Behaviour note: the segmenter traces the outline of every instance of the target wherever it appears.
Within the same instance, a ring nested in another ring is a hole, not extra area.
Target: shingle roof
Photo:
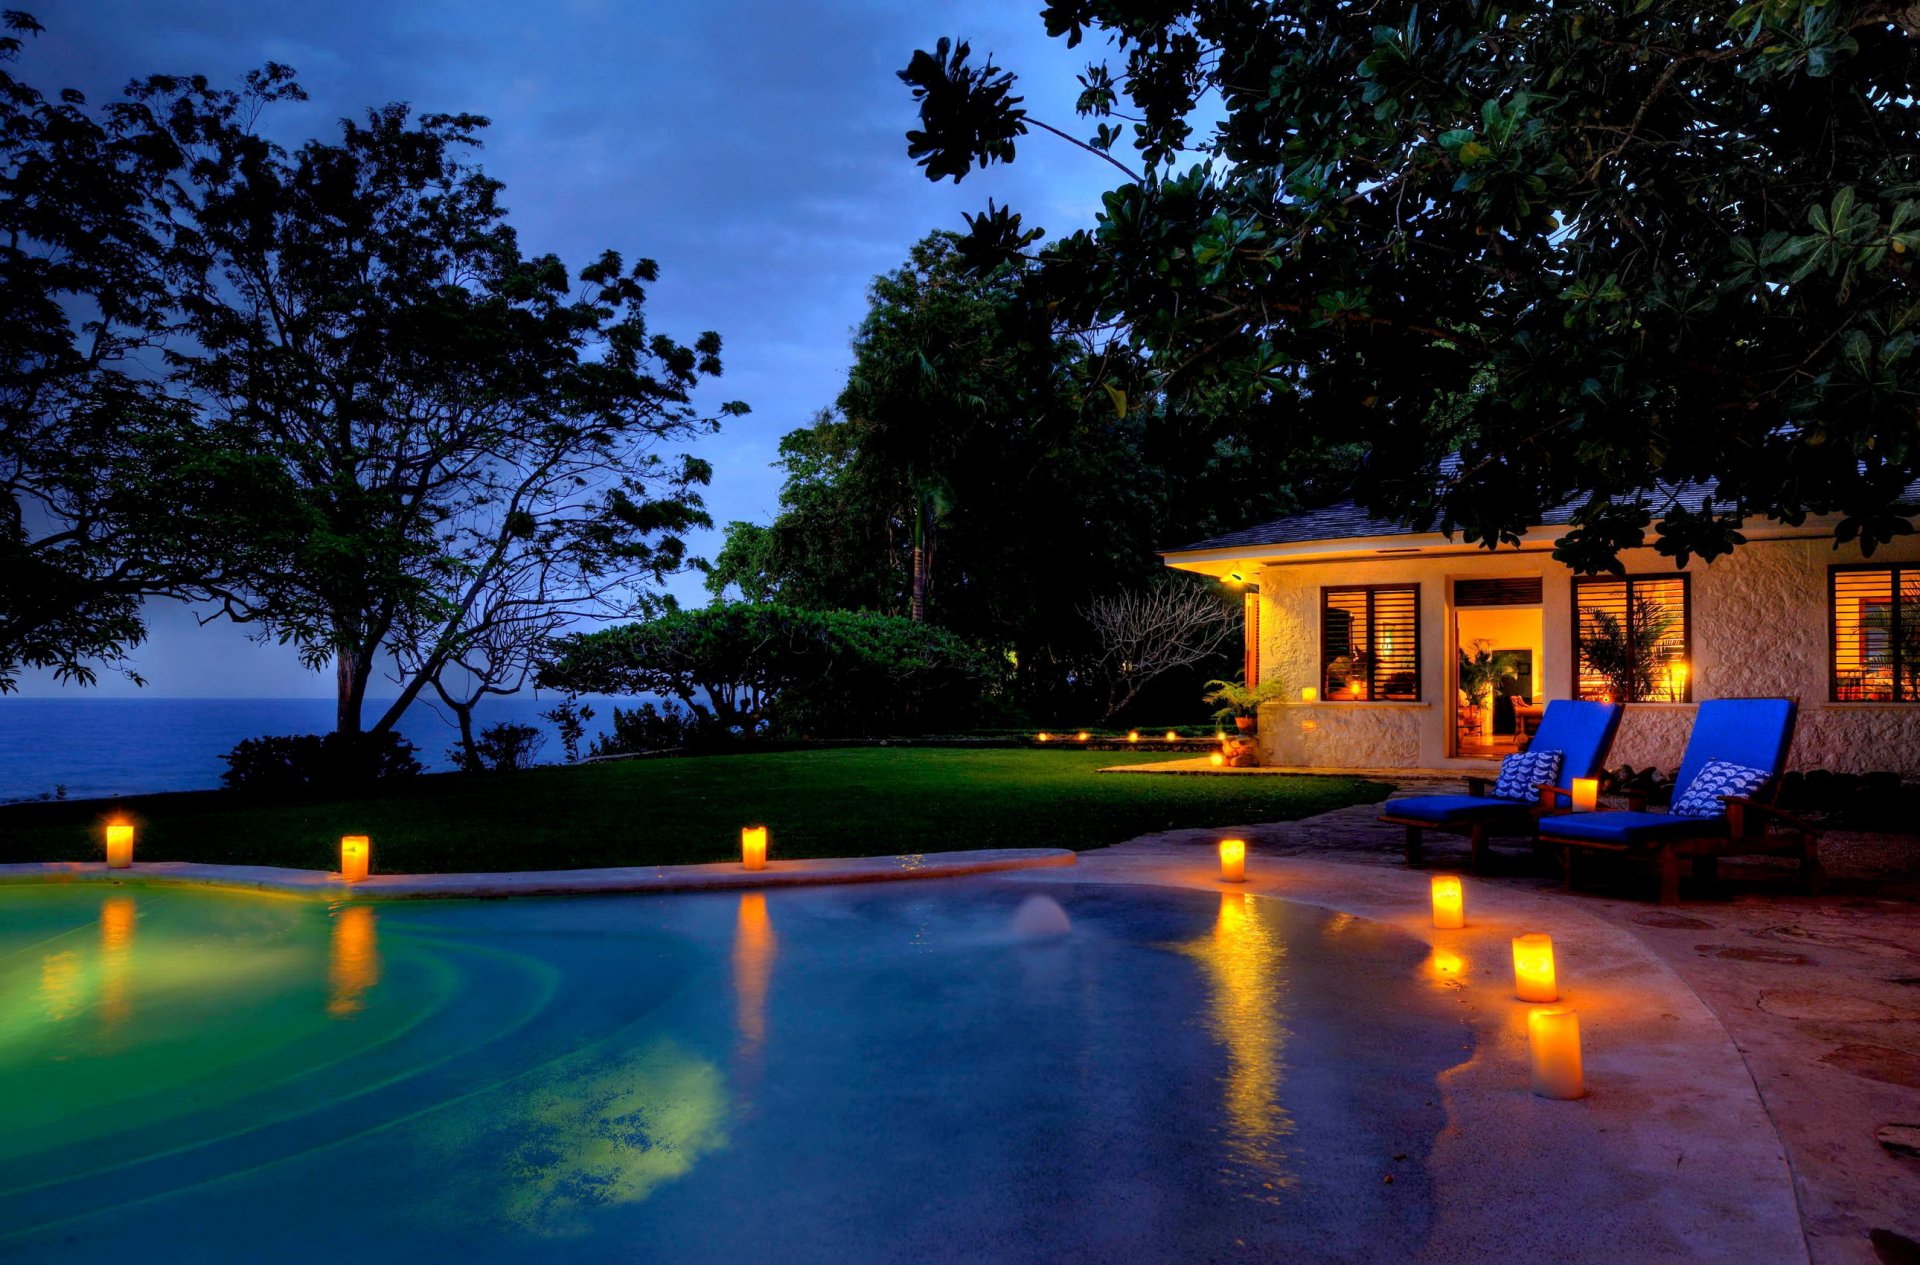
[[[1355,502],[1345,501],[1165,551],[1169,554],[1343,540],[1357,538],[1413,535],[1422,533],[1402,522],[1372,516]],[[1712,484],[1692,484],[1675,489],[1661,488],[1659,492],[1671,496],[1674,502],[1696,512],[1709,500]],[[1540,526],[1560,526],[1571,522],[1573,514],[1585,498],[1579,498],[1544,514]]]

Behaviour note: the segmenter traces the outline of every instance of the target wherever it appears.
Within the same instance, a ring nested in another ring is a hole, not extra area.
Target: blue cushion
[[[1384,812],[1390,816],[1417,820],[1439,826],[1481,819],[1514,816],[1528,816],[1529,803],[1467,795],[1428,795],[1389,800],[1383,806]]]
[[[1499,775],[1489,794],[1498,799],[1536,801],[1539,797],[1538,785],[1556,785],[1562,762],[1562,751],[1540,749],[1537,741],[1534,747],[1525,752],[1511,754],[1503,760]]]
[[[1543,838],[1631,845],[1648,843],[1668,838],[1700,838],[1723,834],[1726,828],[1725,819],[1709,820],[1659,813],[1626,811],[1563,814],[1542,819],[1540,832]]]
[[[1670,811],[1673,815],[1696,818],[1710,818],[1724,815],[1727,807],[1721,796],[1752,796],[1771,779],[1771,772],[1720,760],[1713,760],[1706,763],[1690,785],[1673,800]]]
[[[1618,703],[1560,699],[1548,702],[1530,744],[1529,750],[1559,750],[1562,754],[1562,773],[1569,778],[1594,777],[1602,770],[1620,721],[1623,709]]]
[[[1708,762],[1718,760],[1765,771],[1770,775],[1778,775],[1784,764],[1794,729],[1796,710],[1793,700],[1774,698],[1709,699],[1699,705],[1692,732],[1674,784],[1680,794],[1691,787]]]

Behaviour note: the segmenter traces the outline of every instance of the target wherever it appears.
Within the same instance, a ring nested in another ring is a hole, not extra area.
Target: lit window
[[[1322,589],[1321,699],[1328,702],[1380,700],[1416,700],[1420,697],[1418,629],[1419,585],[1396,586],[1349,586]]]
[[[1689,587],[1686,575],[1575,578],[1573,590],[1577,659],[1576,698],[1625,702],[1685,702],[1691,700]]]
[[[1835,701],[1920,701],[1920,568],[1893,566],[1837,566],[1830,568],[1830,608],[1831,698]]]

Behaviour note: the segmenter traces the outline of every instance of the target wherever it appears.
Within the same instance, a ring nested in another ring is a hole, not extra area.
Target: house
[[[1617,697],[1628,704],[1609,765],[1677,767],[1700,698],[1783,695],[1800,701],[1800,715],[1789,768],[1920,773],[1920,534],[1863,556],[1856,545],[1834,546],[1831,518],[1795,526],[1763,521],[1743,528],[1749,543],[1710,564],[1694,559],[1682,570],[1650,548],[1623,553],[1626,576],[1577,577],[1551,557],[1552,540],[1570,519],[1570,507],[1499,551],[1372,517],[1349,501],[1164,552],[1167,565],[1246,586],[1247,680],[1282,682],[1287,698],[1262,708],[1257,724],[1263,763],[1302,768],[1474,770],[1520,747],[1547,699]]]

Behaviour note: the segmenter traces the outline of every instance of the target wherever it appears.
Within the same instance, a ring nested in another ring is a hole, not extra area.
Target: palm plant
[[[1625,619],[1612,611],[1591,607],[1581,611],[1580,654],[1587,668],[1607,681],[1613,697],[1622,702],[1651,700],[1665,669],[1676,657],[1666,635],[1679,623],[1679,614],[1663,603],[1639,597],[1628,608]]]
[[[1256,717],[1260,704],[1278,700],[1285,696],[1286,689],[1279,681],[1269,681],[1250,687],[1242,683],[1219,680],[1207,681],[1202,698],[1202,702],[1217,705],[1213,717],[1217,722],[1231,719]]]

